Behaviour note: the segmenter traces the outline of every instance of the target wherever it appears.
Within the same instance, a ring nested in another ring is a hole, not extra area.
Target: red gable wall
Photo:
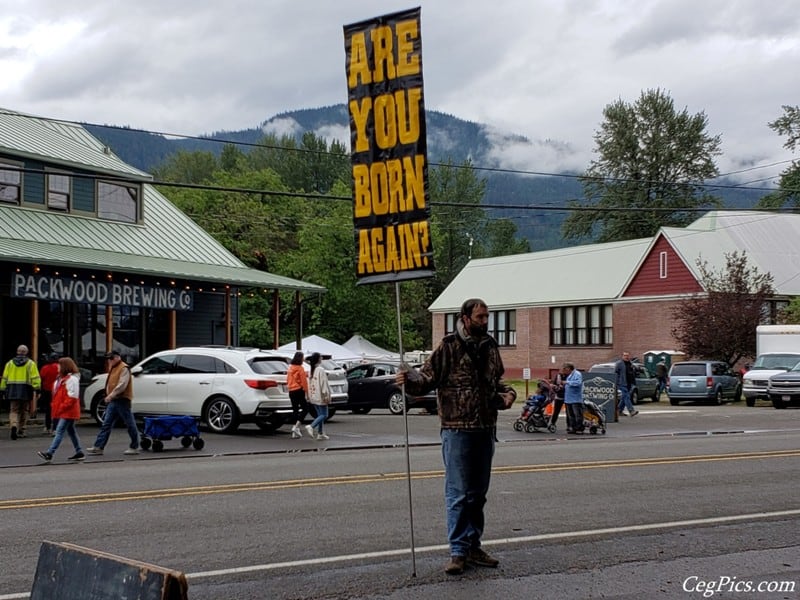
[[[651,296],[673,294],[701,292],[701,287],[691,272],[686,266],[663,235],[660,235],[624,293],[623,297]],[[661,253],[666,253],[666,278],[661,277]]]

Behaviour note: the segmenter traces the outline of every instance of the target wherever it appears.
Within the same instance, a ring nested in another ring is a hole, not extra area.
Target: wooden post
[[[225,342],[227,346],[232,346],[232,335],[231,300],[230,296],[231,292],[230,288],[226,285],[225,300],[225,308],[224,306],[225,315],[224,319],[225,325]]]
[[[113,348],[113,307],[108,304],[105,308],[106,331],[105,336],[105,352],[110,352]]]
[[[274,335],[273,348],[276,349],[280,346],[279,325],[279,315],[280,303],[279,290],[275,289],[273,292],[273,323]]]
[[[168,334],[169,338],[168,342],[169,346],[169,349],[175,349],[177,346],[177,311],[171,309],[168,314],[168,327],[169,331]]]

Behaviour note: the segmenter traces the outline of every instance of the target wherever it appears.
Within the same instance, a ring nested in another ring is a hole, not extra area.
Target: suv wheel
[[[100,391],[94,397],[91,402],[90,409],[90,414],[98,425],[102,425],[107,408],[107,404],[103,402],[104,392]]]
[[[750,407],[754,407],[755,405],[755,398],[750,397],[746,397],[745,400],[747,406]]]
[[[773,405],[775,409],[784,409],[786,408],[786,404],[780,399],[771,396],[771,400]]]
[[[216,433],[233,433],[238,428],[239,422],[239,416],[238,411],[234,403],[229,399],[222,397],[216,397],[209,400],[206,405],[204,413],[204,420],[212,431]]]
[[[630,399],[632,404],[633,405],[637,405],[639,402],[638,394],[638,390],[636,389],[635,389],[631,391]]]
[[[402,415],[404,411],[405,407],[405,402],[402,393],[398,391],[395,391],[389,396],[388,401],[388,407],[390,412],[395,415]]]
[[[715,394],[714,397],[714,404],[718,405],[718,406],[723,404],[723,394],[721,389],[717,389]]]

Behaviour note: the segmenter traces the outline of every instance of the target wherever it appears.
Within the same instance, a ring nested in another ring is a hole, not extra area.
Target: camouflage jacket
[[[443,429],[495,429],[498,409],[503,407],[503,401],[497,394],[511,392],[516,396],[512,388],[501,381],[504,369],[497,344],[490,335],[477,340],[467,334],[459,321],[456,333],[445,336],[440,344],[418,371],[411,370],[407,375],[406,386],[410,394],[422,394],[437,388],[439,418]]]

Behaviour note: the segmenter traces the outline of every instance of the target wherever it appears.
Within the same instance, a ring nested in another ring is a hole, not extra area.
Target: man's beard
[[[488,324],[480,324],[470,323],[469,328],[469,332],[471,336],[476,337],[481,337],[487,335],[488,331]]]

